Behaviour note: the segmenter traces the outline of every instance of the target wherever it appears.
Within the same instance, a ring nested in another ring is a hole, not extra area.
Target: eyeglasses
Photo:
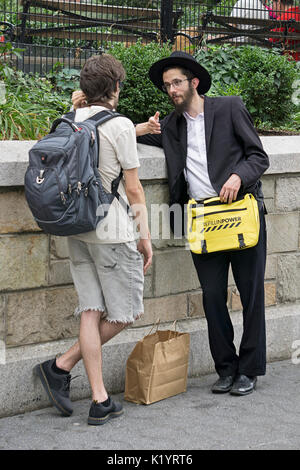
[[[172,85],[175,89],[179,89],[184,81],[189,81],[193,79],[194,78],[189,78],[187,79],[176,79],[174,80],[170,83],[164,83],[162,86],[162,90],[166,92],[168,92]]]
[[[118,79],[120,89],[123,88],[124,84],[125,83],[121,81],[119,80]]]

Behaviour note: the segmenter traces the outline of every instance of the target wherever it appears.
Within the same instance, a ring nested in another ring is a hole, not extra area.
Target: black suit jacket
[[[260,177],[265,172],[269,165],[269,160],[255,129],[250,115],[240,97],[236,96],[220,97],[208,97],[204,96],[204,116],[206,145],[209,177],[214,188],[218,195],[223,185],[232,173],[236,173],[241,177],[242,183],[240,194],[247,192],[254,192]],[[170,203],[180,203],[188,201],[187,187],[183,171],[186,165],[187,151],[187,125],[185,117],[178,114],[174,111],[161,121],[161,135],[147,135],[138,137],[138,142],[144,144],[158,146],[164,149],[167,165],[170,196]]]

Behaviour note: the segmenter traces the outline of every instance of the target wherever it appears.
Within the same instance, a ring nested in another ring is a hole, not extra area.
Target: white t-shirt
[[[99,158],[99,170],[103,186],[109,192],[111,192],[111,182],[119,176],[122,167],[123,171],[140,167],[137,151],[136,134],[133,123],[127,118],[121,116],[110,120],[98,127],[100,145]],[[107,215],[98,225],[97,230],[72,236],[80,240],[91,243],[122,243],[135,240],[138,236],[134,222],[123,207],[116,198],[114,198]],[[79,108],[76,112],[75,121],[80,122],[102,111],[108,109],[101,106],[89,106],[91,107]],[[119,186],[118,191],[124,201],[129,205],[126,195],[123,179],[121,179]]]
[[[211,184],[208,172],[204,120],[204,113],[199,113],[196,118],[191,117],[187,112],[183,112],[187,122],[187,155],[185,176],[188,186],[188,193],[190,197],[198,200],[218,196]]]
[[[260,0],[238,0],[234,6],[231,13],[231,17],[247,18],[254,19],[269,19],[269,12]],[[242,29],[246,29],[250,30],[259,28],[255,25],[239,24],[238,28]],[[241,42],[250,40],[246,37],[242,36],[238,38]]]

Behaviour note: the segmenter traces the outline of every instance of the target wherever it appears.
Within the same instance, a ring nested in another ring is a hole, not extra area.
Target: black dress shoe
[[[214,385],[212,386],[211,391],[214,393],[226,393],[230,391],[233,385],[234,381],[234,376],[230,376],[232,375],[228,376],[220,377]]]
[[[237,375],[232,388],[230,392],[233,395],[241,396],[246,395],[252,393],[256,386],[257,381],[257,377],[255,376],[250,376],[244,375],[240,374],[242,375]]]
[[[34,367],[34,372],[39,378],[51,402],[60,412],[64,416],[70,416],[73,412],[72,402],[69,397],[70,393],[70,388],[71,374],[65,374],[61,375],[54,372],[52,366],[56,358],[55,358],[39,364]]]

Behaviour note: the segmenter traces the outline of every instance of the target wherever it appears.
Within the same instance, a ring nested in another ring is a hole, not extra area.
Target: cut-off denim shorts
[[[123,243],[109,244],[95,244],[81,241],[74,238],[68,237],[68,242],[71,272],[79,300],[79,305],[74,314],[79,316],[83,311],[94,310],[103,312],[102,318],[110,322],[131,323],[135,320],[144,312],[143,303],[143,288],[144,284],[143,263],[143,257],[138,250],[135,241]]]

